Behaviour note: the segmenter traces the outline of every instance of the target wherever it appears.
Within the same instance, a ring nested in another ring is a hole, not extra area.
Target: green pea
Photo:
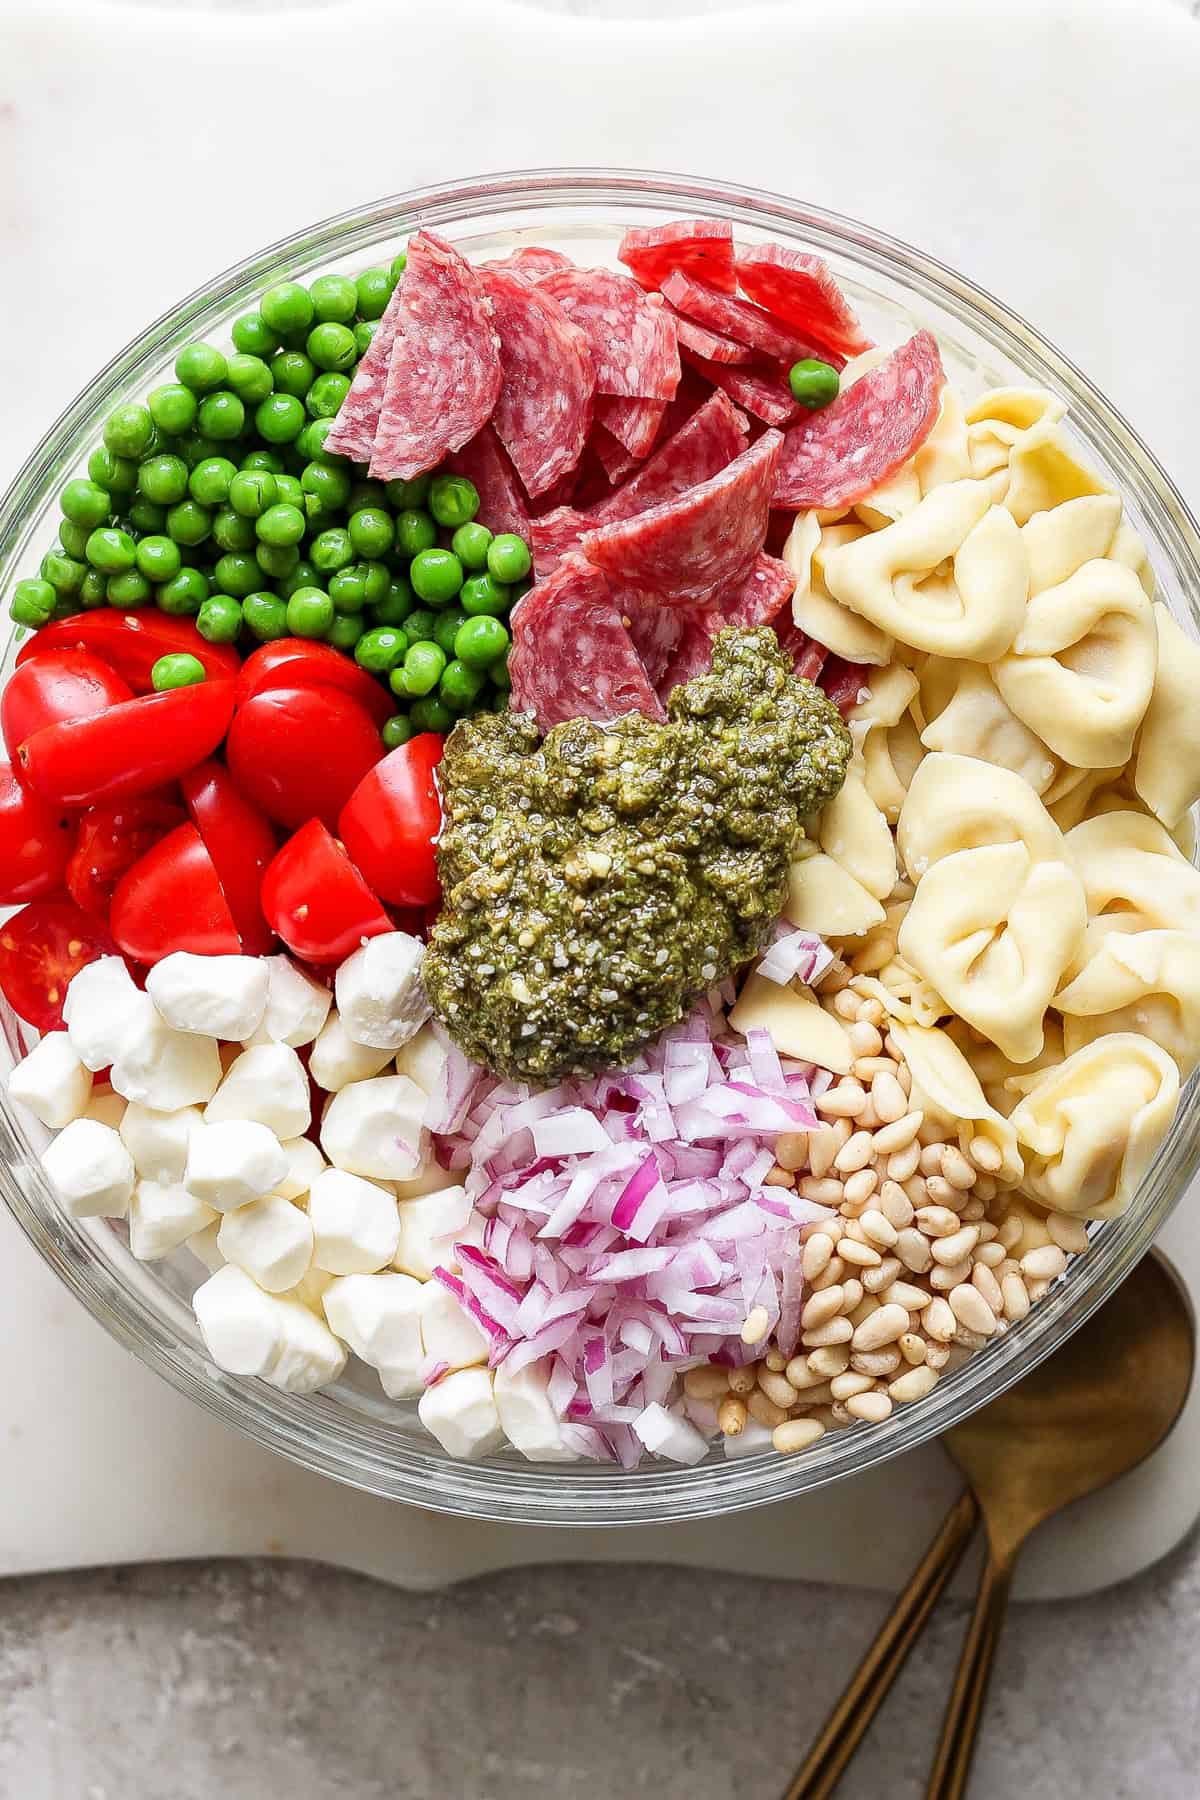
[[[271,361],[270,370],[275,391],[288,394],[303,400],[315,376],[315,366],[308,356],[298,351],[282,351]]]
[[[290,598],[293,593],[304,586],[320,586],[318,572],[312,563],[305,558],[301,558],[289,574],[278,581],[279,592],[284,599]]]
[[[187,496],[189,477],[188,466],[180,456],[169,453],[160,453],[146,459],[140,466],[138,474],[138,486],[140,493],[153,503],[169,507]]]
[[[507,654],[488,667],[487,673],[494,686],[506,693],[511,688],[512,683]]]
[[[260,403],[254,414],[255,426],[259,434],[267,443],[278,444],[290,443],[297,437],[305,422],[304,406],[300,400],[290,393],[275,393]]]
[[[132,493],[137,488],[138,466],[136,460],[115,454],[103,443],[92,452],[88,462],[88,474],[91,480],[114,496]]]
[[[437,528],[430,514],[424,510],[406,509],[400,512],[396,520],[395,531],[396,548],[406,557],[413,558],[433,548],[437,541]]]
[[[243,471],[264,470],[278,474],[284,471],[284,462],[278,452],[258,449],[249,453],[243,458],[240,466]]]
[[[479,698],[486,685],[486,677],[483,671],[471,668],[456,658],[448,663],[439,683],[438,696],[445,707],[453,713],[463,713],[469,710]]]
[[[389,577],[387,590],[381,599],[371,605],[371,619],[374,624],[393,626],[405,623],[413,611],[414,599],[410,585],[403,577]]]
[[[258,642],[267,642],[289,635],[287,603],[270,591],[251,591],[242,598],[242,615],[245,628]]]
[[[485,670],[498,658],[506,656],[511,642],[508,632],[497,618],[481,616],[466,619],[456,634],[453,647],[454,657],[472,669]]]
[[[395,531],[393,519],[389,513],[380,508],[368,507],[354,512],[349,518],[347,527],[350,539],[357,553],[364,558],[378,560],[389,552],[393,546]]]
[[[406,715],[397,713],[384,722],[380,735],[386,749],[392,750],[405,744],[413,735],[412,725]]]
[[[217,510],[212,519],[211,536],[221,552],[244,552],[253,550],[257,542],[253,520],[243,517],[228,506]]]
[[[432,478],[427,474],[408,480],[395,480],[385,483],[385,495],[388,502],[398,510],[424,509],[429,495]]]
[[[305,515],[299,508],[287,503],[277,503],[266,510],[256,521],[256,535],[263,544],[271,546],[297,545],[305,535],[306,525]]]
[[[150,581],[135,568],[107,578],[106,597],[109,604],[122,608],[136,608],[146,604],[151,598],[153,592]]]
[[[333,419],[340,409],[350,388],[350,378],[343,373],[327,372],[316,377],[305,398],[306,411],[313,417]]]
[[[182,559],[179,547],[172,539],[164,535],[151,535],[141,538],[136,547],[136,567],[145,578],[157,585],[168,581],[178,574],[182,565]]]
[[[230,507],[243,518],[254,521],[278,501],[279,495],[276,475],[268,469],[237,471],[229,483],[228,498]]]
[[[147,403],[154,424],[159,431],[169,435],[179,435],[193,427],[197,416],[198,404],[195,396],[189,387],[177,382],[161,385],[150,392]]]
[[[432,696],[414,700],[410,713],[411,724],[418,730],[423,732],[428,731],[444,734],[451,729],[455,721],[455,716],[441,700]]]
[[[234,597],[223,594],[211,595],[201,606],[196,619],[196,629],[206,641],[218,644],[235,642],[242,629],[242,606]]]
[[[276,583],[291,574],[299,563],[299,552],[295,545],[272,545],[259,542],[255,552],[256,559],[265,577]]]
[[[820,409],[831,403],[838,395],[840,383],[838,371],[826,362],[809,358],[796,362],[788,371],[788,384],[794,399],[808,410]]]
[[[144,534],[156,534],[165,531],[167,511],[165,507],[138,496],[133,500],[122,523],[133,531]]]
[[[310,536],[314,538],[325,530],[336,526],[339,522],[339,512],[323,505],[314,495],[305,493],[304,498],[304,510],[309,528]]]
[[[346,567],[355,560],[353,547],[348,533],[344,528],[336,527],[321,531],[309,546],[310,559],[319,571],[326,573],[332,573]]]
[[[226,380],[227,365],[225,356],[213,346],[203,343],[196,343],[182,348],[175,360],[176,379],[197,394],[206,394],[220,388]]]
[[[204,682],[206,675],[205,667],[197,657],[189,653],[171,653],[158,658],[151,668],[151,679],[153,690],[163,692]]]
[[[468,522],[459,526],[454,533],[451,547],[465,568],[481,571],[486,565],[488,550],[493,541],[493,534],[487,527],[475,522]]]
[[[356,311],[362,320],[371,321],[379,319],[385,311],[395,285],[395,279],[388,270],[381,267],[373,267],[361,272],[356,279]]]
[[[330,321],[346,324],[352,322],[358,310],[358,289],[354,279],[340,274],[326,274],[317,277],[309,286],[315,320],[322,322]]]
[[[309,356],[316,367],[328,371],[344,371],[352,366],[357,358],[357,349],[353,332],[344,324],[333,322],[324,322],[316,324],[306,339],[306,348]]]
[[[392,579],[391,571],[386,563],[378,559],[366,561],[366,596],[368,605],[373,607],[386,599],[390,590]]]
[[[25,578],[16,583],[10,604],[10,615],[16,623],[36,630],[47,623],[52,616],[57,598],[55,589],[48,580],[39,578]]]
[[[334,422],[328,418],[314,418],[307,423],[295,441],[295,449],[311,462],[330,467],[342,469],[346,467],[347,459],[324,448],[325,442]]]
[[[281,472],[276,477],[277,502],[285,503],[301,511],[305,509],[305,494],[298,477],[286,472]]]
[[[363,621],[358,615],[338,612],[335,616],[325,636],[325,641],[335,648],[347,653],[353,652],[365,629]]]
[[[358,614],[366,607],[366,564],[356,563],[335,571],[329,576],[328,589],[338,611],[343,614]]]
[[[84,609],[91,610],[108,604],[108,588],[109,578],[104,576],[101,571],[88,567],[72,604],[77,604]]]
[[[87,541],[87,561],[106,574],[119,574],[134,567],[136,559],[136,545],[130,534],[118,528],[100,527],[91,533]]]
[[[108,491],[94,481],[80,478],[70,481],[63,490],[60,499],[61,509],[66,519],[89,530],[108,522],[111,511],[111,499]]]
[[[437,615],[434,631],[434,640],[449,659],[455,655],[454,644],[459,629],[466,620],[466,616],[459,607],[454,607]]]
[[[358,664],[372,674],[387,674],[402,661],[408,648],[408,639],[403,631],[386,627],[380,627],[367,632],[359,639],[354,654]]]
[[[185,434],[176,440],[175,448],[177,453],[189,470],[202,461],[213,456],[223,454],[223,448],[217,441],[206,436],[196,430]]]
[[[136,459],[146,454],[154,440],[154,423],[148,408],[137,403],[127,403],[117,407],[110,415],[103,429],[104,446],[116,457]]]
[[[213,577],[218,590],[243,600],[258,589],[262,573],[253,555],[237,552],[230,552],[223,555],[216,563],[213,570]]]
[[[390,265],[390,272],[394,280],[398,280],[406,268],[407,260],[406,251],[400,251],[393,259]]]
[[[489,572],[473,576],[464,582],[459,602],[469,616],[500,616],[508,612],[512,601],[511,590],[498,584]]]
[[[437,623],[438,615],[429,609],[418,608],[410,613],[409,617],[404,622],[405,630],[411,642],[424,641],[432,641]]]
[[[73,595],[77,592],[82,582],[86,567],[85,562],[70,557],[59,551],[52,550],[43,557],[39,572],[42,579],[48,583],[58,597]],[[123,537],[124,533],[114,534]]]
[[[332,467],[316,462],[308,462],[300,475],[300,487],[306,494],[310,494],[323,506],[332,512],[344,505],[351,489],[351,478],[345,469]]]
[[[414,642],[410,640],[402,665],[392,672],[392,684],[394,691],[403,692],[411,697],[427,695],[435,688],[446,665],[446,656],[437,644],[429,641]],[[398,676],[402,678],[402,687],[397,689],[396,680]]]
[[[169,509],[166,522],[168,534],[183,546],[194,547],[202,542],[211,534],[211,512],[192,499],[185,499]]]
[[[495,537],[488,553],[487,562],[488,571],[496,582],[510,585],[524,578],[530,572],[531,558],[528,546],[517,534],[503,533]]]
[[[210,587],[208,579],[198,568],[185,565],[158,590],[157,600],[160,608],[169,615],[180,616],[195,615],[209,597]]]
[[[366,354],[378,328],[378,321],[372,320],[360,320],[353,328],[357,353],[360,358]]]
[[[266,358],[278,347],[279,337],[267,324],[260,313],[254,312],[240,316],[231,327],[231,336],[236,350],[243,354]]]
[[[223,457],[209,457],[196,464],[188,479],[188,492],[194,500],[208,507],[222,506],[228,499],[231,485],[238,474],[236,466],[230,459]]]
[[[464,574],[462,565],[452,551],[429,548],[421,551],[413,558],[409,578],[418,597],[435,606],[445,605],[459,594],[463,584]]]
[[[261,298],[259,308],[262,319],[271,330],[284,337],[308,329],[314,316],[313,301],[307,290],[294,281],[284,281],[268,289]]]
[[[229,388],[246,404],[257,405],[273,391],[274,384],[270,368],[262,357],[238,353],[228,360],[227,379]]]
[[[386,504],[386,493],[384,484],[376,480],[363,478],[354,482],[347,500],[347,510],[352,513],[365,508],[383,508]]]
[[[438,524],[450,530],[472,521],[479,510],[480,498],[474,484],[464,477],[455,475],[434,476],[431,485],[429,499],[429,509]]]
[[[59,541],[64,551],[75,560],[85,560],[87,542],[90,535],[89,527],[74,523],[64,517],[59,526]]]
[[[289,631],[296,636],[308,638],[322,638],[328,630],[334,619],[334,606],[331,597],[319,588],[311,587],[296,590],[286,603],[286,620]]]
[[[244,429],[246,413],[244,403],[237,394],[227,389],[221,389],[205,397],[201,402],[198,414],[198,426],[202,433],[219,441],[225,441],[238,437]]]

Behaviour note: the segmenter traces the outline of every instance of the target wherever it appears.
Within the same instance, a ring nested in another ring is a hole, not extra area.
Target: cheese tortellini
[[[1083,883],[1090,925],[1089,936],[1096,941],[1109,931],[1138,932],[1155,929],[1200,930],[1200,874],[1188,861],[1165,829],[1146,814],[1131,811],[1109,812],[1084,821],[1065,835],[1068,854]]]
[[[816,511],[799,514],[784,546],[783,559],[797,579],[791,602],[794,622],[813,639],[847,661],[887,666],[894,647],[891,637],[839,603],[829,594],[824,581],[824,558],[831,551],[866,534],[863,524],[845,523],[822,526]]]
[[[871,671],[867,697],[856,706],[850,717],[850,730],[862,757],[862,775],[868,793],[891,827],[896,825],[908,787],[925,752],[911,708],[919,687],[915,673],[898,663]]]
[[[912,1074],[912,1101],[933,1117],[955,1124],[965,1147],[973,1137],[985,1137],[1002,1153],[998,1179],[1009,1186],[1022,1178],[1023,1166],[1016,1133],[1008,1120],[988,1103],[976,1073],[946,1030],[894,1022],[890,1028]]]
[[[1050,787],[1061,765],[1040,738],[1011,711],[984,666],[973,663],[952,663],[945,666],[954,673],[955,688],[949,700],[921,733],[921,743],[927,748],[977,759],[1008,769],[1028,783],[1040,797]]]
[[[1188,1076],[1200,1058],[1200,935],[1184,930],[1152,929],[1134,933],[1108,932],[1101,940],[1079,974],[1055,997],[1054,1006],[1064,1017],[1064,1040],[1067,1053],[1110,1033],[1139,1032],[1152,1039],[1174,1059],[1182,1076]]]
[[[1157,637],[1157,665],[1151,697],[1141,727],[1133,779],[1137,794],[1168,829],[1174,829],[1200,796],[1200,723],[1196,714],[1200,689],[1200,647],[1181,630],[1166,606],[1158,602],[1152,607]]]

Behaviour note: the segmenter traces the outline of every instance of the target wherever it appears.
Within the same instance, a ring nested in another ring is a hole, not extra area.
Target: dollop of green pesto
[[[762,949],[782,908],[797,823],[838,793],[850,759],[851,738],[835,707],[812,682],[794,677],[771,629],[724,630],[715,641],[711,671],[673,691],[665,724],[633,713],[606,725],[579,718],[554,727],[542,741],[529,714],[479,714],[456,725],[438,771],[445,818],[438,856],[444,899],[423,967],[424,982],[436,1013],[464,1051],[499,1074],[543,1083],[624,1064],[660,1031],[681,1019],[700,995]]]

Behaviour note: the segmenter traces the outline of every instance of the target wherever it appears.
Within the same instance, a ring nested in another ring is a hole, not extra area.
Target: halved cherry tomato
[[[73,840],[74,820],[49,805],[20,783],[7,763],[0,762],[0,905],[16,905],[61,889]]]
[[[132,697],[130,686],[110,667],[86,650],[50,650],[15,669],[0,698],[0,727],[10,754],[15,756],[19,745],[41,727],[64,720],[95,716]]]
[[[187,817],[174,789],[165,789],[91,807],[80,817],[76,844],[67,864],[65,884],[74,901],[86,912],[106,920],[116,882],[141,856]]]
[[[105,955],[116,954],[113,942],[98,921],[83,914],[73,903],[63,900],[38,900],[16,913],[0,927],[0,989],[19,1016],[43,1032],[62,1027],[62,1007],[69,982],[81,967]]]
[[[210,856],[195,826],[186,822],[161,839],[121,877],[114,892],[109,921],[113,939],[125,955],[150,966],[174,950],[204,955],[239,954],[241,942]]]
[[[313,819],[299,829],[278,852],[263,877],[262,903],[268,921],[294,955],[307,962],[328,964],[339,963],[368,937],[391,931],[392,925],[380,903],[340,845],[319,819]]]
[[[20,775],[48,801],[61,805],[82,806],[150,791],[174,779],[211,754],[225,734],[232,716],[234,685],[231,681],[206,681],[199,684],[141,696],[115,705],[102,715],[45,726],[20,745],[16,760]]]
[[[363,776],[384,754],[382,742],[369,714],[354,698],[332,687],[279,687],[259,691],[236,710],[228,737],[226,759],[239,788],[271,819],[293,830],[315,816],[335,830],[339,812]]]
[[[247,658],[238,677],[237,703],[239,707],[256,694],[270,688],[331,687],[348,694],[366,708],[379,728],[395,711],[395,704],[385,688],[348,656],[325,644],[298,638],[285,638],[264,644]]]
[[[434,772],[442,756],[443,740],[437,733],[423,733],[388,754],[362,778],[339,816],[338,831],[353,862],[382,899],[399,906],[421,908],[433,903],[440,895],[435,848],[441,827],[442,811]]]
[[[246,954],[267,955],[273,947],[275,937],[264,919],[261,902],[262,877],[277,848],[277,837],[267,818],[240,793],[228,769],[214,761],[206,761],[180,778],[182,790],[190,814],[211,857]]]
[[[23,647],[17,658],[18,667],[52,649],[83,647],[107,662],[137,694],[153,692],[151,673],[154,663],[165,654],[188,653],[199,658],[209,680],[233,679],[238,673],[242,661],[233,647],[207,643],[190,619],[172,616],[150,607],[138,612],[122,612],[109,609],[83,612],[41,628]]]

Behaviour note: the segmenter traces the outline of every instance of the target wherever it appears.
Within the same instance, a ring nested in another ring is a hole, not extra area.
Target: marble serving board
[[[1168,0],[1013,0],[1004,10],[885,0],[815,0],[653,24],[564,18],[494,0],[436,9],[363,0],[264,11],[0,0],[0,256],[7,273],[0,345],[0,479],[7,479],[55,414],[119,346],[177,298],[266,241],[380,194],[487,170],[553,164],[667,168],[787,190],[915,241],[999,294],[1064,346],[1132,419],[1188,494],[1200,494],[1197,374],[1176,348],[1190,341],[1199,258],[1192,216],[1200,175],[1194,103],[1200,80],[1200,28]],[[581,1533],[467,1523],[389,1504],[312,1476],[246,1442],[158,1381],[108,1338],[57,1283],[7,1216],[0,1218],[0,1425],[10,1450],[0,1491],[0,1573],[132,1560],[263,1552],[333,1561],[409,1586],[433,1585],[506,1565],[569,1559],[650,1560],[891,1587],[924,1545],[958,1485],[936,1446],[810,1498],[759,1511],[743,1531],[728,1522]],[[1128,1576],[1166,1552],[1193,1523],[1200,1493],[1200,1395],[1194,1395],[1172,1441],[1139,1472],[1039,1533],[1022,1566],[1019,1591],[1034,1598],[1079,1593]],[[1194,1292],[1200,1291],[1200,1195],[1186,1196],[1162,1240]]]

